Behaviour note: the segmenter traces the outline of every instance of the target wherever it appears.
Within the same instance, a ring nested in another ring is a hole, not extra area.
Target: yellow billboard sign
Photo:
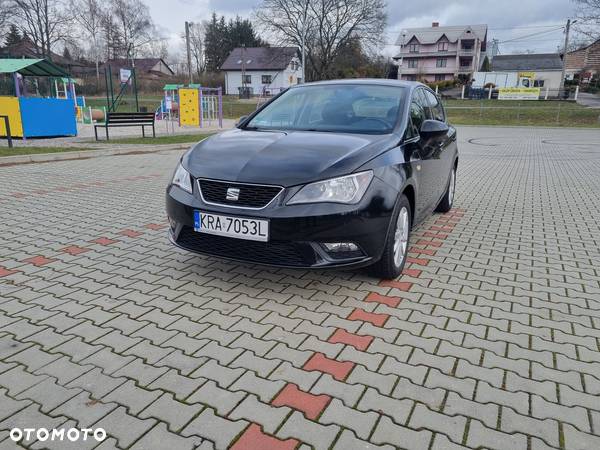
[[[531,71],[525,71],[521,72],[518,72],[518,77],[521,78],[528,78],[535,79],[536,73]]]
[[[538,100],[540,96],[540,87],[536,88],[499,88],[498,93],[498,100]]]

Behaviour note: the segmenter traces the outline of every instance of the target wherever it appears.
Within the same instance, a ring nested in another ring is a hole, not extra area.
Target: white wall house
[[[515,73],[517,75],[525,73],[534,79],[534,87],[540,87],[543,94],[547,88],[549,91],[549,96],[554,96],[558,95],[562,73],[562,59],[560,54],[556,53],[551,53],[547,54],[528,54],[496,55],[492,61],[492,71]]]
[[[273,95],[290,86],[302,82],[302,69],[300,60],[298,56],[298,49],[294,47],[254,47],[250,48],[234,48],[221,67],[225,74],[225,93],[231,95],[238,95],[243,86],[250,89],[252,95]]]

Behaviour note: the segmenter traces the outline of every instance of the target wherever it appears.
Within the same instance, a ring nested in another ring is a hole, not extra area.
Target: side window
[[[410,107],[410,137],[418,136],[423,122],[427,117],[421,101],[419,93],[421,89],[417,89],[419,90],[414,91],[413,96]]]
[[[445,122],[445,113],[443,107],[435,94],[434,95],[431,91],[425,90],[424,94],[427,104],[431,111],[431,118],[440,121]]]

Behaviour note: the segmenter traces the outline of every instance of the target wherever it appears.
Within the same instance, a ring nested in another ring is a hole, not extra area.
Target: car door
[[[412,164],[417,185],[416,208],[415,216],[418,221],[422,220],[431,210],[437,194],[437,170],[435,166],[435,162],[431,158],[432,152],[426,147],[427,143],[421,137],[419,132],[423,122],[430,117],[429,109],[421,92],[422,88],[416,88],[413,92],[410,105],[410,114],[408,135],[406,141],[406,148],[411,162],[417,162]]]
[[[456,152],[455,131],[454,127],[449,127],[449,132],[445,135],[437,138],[428,148],[430,154],[429,158],[435,162],[436,173],[436,193],[434,196],[435,207],[445,192],[449,181],[450,175],[454,162],[454,156]],[[422,93],[429,112],[428,118],[446,123],[446,118],[444,108],[436,95],[428,89],[422,89]]]

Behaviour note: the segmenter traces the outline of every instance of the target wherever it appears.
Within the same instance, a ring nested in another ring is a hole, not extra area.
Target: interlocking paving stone
[[[435,214],[414,230],[404,276],[392,281],[376,280],[363,272],[315,271],[269,268],[189,254],[172,246],[165,236],[164,188],[181,153],[176,151],[0,168],[0,418],[2,430],[10,426],[105,426],[110,437],[97,448],[228,448],[321,448],[348,449],[393,448],[448,450],[464,448],[600,449],[600,271],[600,159],[598,130],[460,127],[459,132],[460,158],[455,208],[448,214]],[[30,180],[30,191],[20,194],[12,187],[22,179]],[[29,220],[44,202],[44,220]],[[12,446],[6,432],[0,432],[0,446]]]

